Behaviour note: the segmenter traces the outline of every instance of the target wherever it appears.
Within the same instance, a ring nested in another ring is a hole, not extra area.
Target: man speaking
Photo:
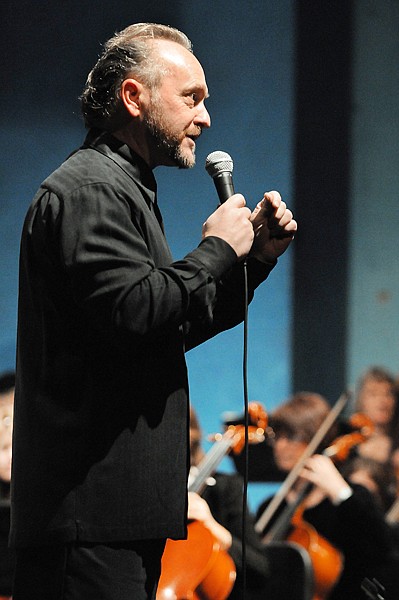
[[[205,221],[199,246],[181,260],[173,261],[163,230],[153,170],[158,166],[194,167],[196,140],[211,123],[205,104],[208,91],[203,69],[191,50],[191,43],[184,34],[166,25],[135,23],[111,38],[90,74],[80,101],[88,133],[83,145],[43,182],[29,209],[23,228],[21,247],[13,469],[11,543],[18,553],[13,600],[154,599],[165,539],[186,537],[188,450],[188,387],[184,352],[243,320],[244,310],[243,259],[247,259],[249,298],[275,265],[278,256],[286,250],[296,230],[296,222],[277,192],[268,192],[252,214],[242,195],[234,194]]]

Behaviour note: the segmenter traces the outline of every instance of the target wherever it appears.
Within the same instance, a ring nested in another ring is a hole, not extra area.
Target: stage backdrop
[[[77,98],[106,38],[134,21],[159,21],[183,29],[193,41],[195,52],[205,68],[211,96],[207,102],[213,125],[198,142],[197,166],[191,171],[157,168],[160,202],[171,247],[176,260],[191,250],[200,240],[201,225],[217,204],[212,182],[204,169],[205,156],[216,148],[233,155],[235,188],[244,194],[252,209],[265,189],[279,189],[299,218],[299,235],[252,303],[249,313],[248,389],[250,399],[261,401],[269,412],[294,390],[308,389],[324,393],[332,404],[344,387],[352,386],[364,367],[377,363],[399,373],[398,178],[399,3],[395,0],[328,0],[258,0],[221,0],[173,2],[119,0],[116,4],[102,0],[3,0],[0,4],[2,76],[0,103],[0,371],[14,368],[19,238],[25,212],[39,184],[82,140],[84,133]],[[205,433],[219,431],[224,412],[243,413],[242,357],[244,332],[241,325],[187,354],[192,397]],[[256,483],[250,487],[250,503],[254,507],[267,488]],[[228,458],[222,468],[232,469]]]

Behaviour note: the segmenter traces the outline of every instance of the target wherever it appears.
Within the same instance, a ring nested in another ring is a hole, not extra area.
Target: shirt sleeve
[[[337,515],[337,519],[341,524],[343,534],[342,534],[340,542],[345,555],[349,553],[354,557],[363,560],[367,559],[372,560],[379,561],[390,552],[392,541],[388,524],[385,521],[382,511],[380,510],[370,492],[362,486],[352,484],[353,494],[347,499],[336,507]]]
[[[55,269],[61,264],[66,283],[65,289],[72,290],[73,301],[84,311],[94,327],[134,337],[138,340],[163,335],[170,327],[185,326],[190,346],[239,321],[242,316],[242,266],[237,264],[236,254],[224,240],[213,237],[206,238],[191,252],[181,260],[157,266],[144,235],[140,218],[133,214],[127,199],[107,183],[96,183],[76,189],[70,196],[61,198],[51,191],[45,189],[33,209],[30,224],[30,239],[35,251],[39,251],[44,239],[47,246],[45,250]],[[262,280],[271,268],[261,268],[262,276],[251,266],[252,281]]]

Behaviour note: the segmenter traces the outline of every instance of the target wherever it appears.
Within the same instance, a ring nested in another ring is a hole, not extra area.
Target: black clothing
[[[232,534],[232,545],[229,552],[235,564],[237,572],[237,578],[229,599],[242,599],[243,576],[242,567],[242,550],[243,482],[241,476],[237,474],[228,474],[218,473],[214,475],[215,485],[207,487],[202,495],[209,505],[213,517]],[[254,529],[253,517],[248,511],[245,518],[246,544],[246,588],[250,590],[261,589],[269,575],[268,562],[264,554],[260,540]]]
[[[388,562],[393,549],[390,529],[385,522],[384,517],[369,491],[362,486],[351,484],[353,495],[336,507],[327,498],[316,506],[305,510],[303,516],[304,520],[314,526],[316,531],[342,552],[344,559],[344,567],[341,577],[329,596],[329,600],[364,600],[364,593],[361,589],[361,583],[365,577],[371,579],[377,575],[381,566]],[[263,513],[270,500],[266,500],[259,508],[257,514],[258,519]],[[284,501],[271,522],[270,527],[286,505]]]
[[[26,216],[21,243],[12,489],[11,544],[21,547],[78,541],[110,543],[114,541],[185,537],[186,529],[188,454],[188,387],[184,351],[241,321],[243,316],[243,269],[230,245],[218,238],[208,237],[183,259],[173,263],[169,248],[155,213],[156,185],[152,172],[142,159],[110,134],[91,130],[84,145],[43,182]],[[274,267],[248,258],[249,295]]]
[[[14,550],[9,548],[8,547],[8,540],[10,520],[10,501],[2,499],[0,494],[0,596],[10,596],[12,592],[12,586],[14,571]]]
[[[164,543],[160,540],[153,541],[149,540],[144,542],[133,542],[113,545],[93,544],[80,545],[72,544],[34,548],[21,548],[17,550],[17,583],[14,589],[13,600],[25,599],[34,600],[81,600],[88,599],[104,600],[110,598],[121,600],[155,600],[156,587],[159,576]],[[18,576],[21,570],[23,576]]]

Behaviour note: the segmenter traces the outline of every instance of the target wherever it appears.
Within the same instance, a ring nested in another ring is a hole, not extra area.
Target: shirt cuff
[[[197,248],[188,255],[203,264],[211,274],[215,280],[219,279],[236,264],[238,259],[237,255],[231,246],[221,238],[214,236],[208,236],[203,239]]]
[[[353,493],[353,489],[348,486],[348,487],[341,489],[337,496],[336,496],[332,502],[334,506],[338,506],[345,501],[351,497]]]

